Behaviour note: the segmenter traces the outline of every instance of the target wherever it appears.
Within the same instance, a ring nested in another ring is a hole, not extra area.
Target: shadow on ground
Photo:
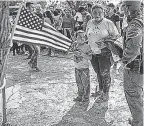
[[[98,103],[97,104],[97,100],[96,100],[93,105],[89,110],[87,110],[89,105],[89,102],[82,103],[78,102],[76,102],[73,106],[66,114],[58,124],[52,125],[53,126],[111,126],[110,122],[109,124],[108,124],[105,119],[105,114],[108,109],[108,102]]]

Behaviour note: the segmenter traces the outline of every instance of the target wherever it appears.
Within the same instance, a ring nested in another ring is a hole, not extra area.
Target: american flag
[[[20,12],[16,27],[15,32],[14,30],[13,42],[17,42],[24,43],[28,44],[29,43],[33,44],[44,45],[52,47],[58,49],[66,51],[68,51],[69,48],[72,42],[72,40],[71,40],[62,34],[53,27],[47,23],[43,21],[43,20],[33,13],[28,10],[24,7],[22,7]]]

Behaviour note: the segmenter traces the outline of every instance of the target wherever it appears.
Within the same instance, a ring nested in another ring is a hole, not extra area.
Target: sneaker
[[[73,101],[77,101],[81,102],[82,100],[82,98],[78,97],[76,99],[75,97]]]

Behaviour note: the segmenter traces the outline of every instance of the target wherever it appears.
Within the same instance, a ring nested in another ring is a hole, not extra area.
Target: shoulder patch
[[[127,36],[128,38],[132,38],[137,36],[141,34],[142,32],[142,26],[140,22],[139,24],[139,22],[135,20],[131,22],[130,23],[128,27],[128,32]]]

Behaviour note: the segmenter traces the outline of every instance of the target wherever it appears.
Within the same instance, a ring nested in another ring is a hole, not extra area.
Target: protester
[[[42,19],[44,18],[43,15],[44,14],[40,11],[42,11],[40,6],[38,6],[37,5],[35,14]]]
[[[86,27],[89,20],[92,19],[91,13],[87,12],[89,11],[83,10],[82,9],[81,13],[83,17],[83,22],[82,26],[84,31],[86,30]]]
[[[75,23],[75,31],[82,30],[84,28],[82,26],[83,22],[83,18],[81,12],[85,10],[85,8],[83,7],[79,7],[77,12],[76,13],[74,17]]]
[[[32,56],[27,58],[30,58],[30,61],[28,63],[32,69],[33,70],[38,71],[36,72],[40,71],[38,67],[37,66],[37,61],[39,50],[39,49],[38,45],[36,45],[31,44],[27,45],[28,48],[30,53],[32,53],[30,55]],[[26,8],[31,12],[33,13],[33,8],[32,4],[34,3],[28,2],[26,4]]]
[[[63,17],[62,26],[64,35],[68,37],[69,38],[71,38],[71,36],[74,32],[74,19],[71,14],[70,10],[67,10],[66,8],[65,13]]]
[[[89,45],[87,44],[86,43],[85,39],[85,35],[84,31],[80,30],[76,32],[76,40],[77,38],[75,45],[74,49],[73,47],[74,54],[75,70],[75,76],[78,89],[78,94],[77,98],[74,99],[74,101],[86,102],[89,101],[90,87],[90,81],[89,68],[89,64],[88,60],[92,59],[91,58],[91,53],[92,53]]]
[[[115,5],[112,3],[111,3],[107,5],[108,7],[108,16],[105,17],[109,19],[116,25],[116,26],[120,34],[120,19],[119,15],[114,12],[115,9]]]
[[[143,57],[143,47],[142,49],[143,43],[143,23],[141,19],[140,18],[140,0],[130,1],[125,0],[124,3],[124,5],[127,9],[130,15],[130,21],[127,26],[126,31],[124,43],[123,55],[122,60],[124,64],[124,90],[126,99],[132,116],[132,121],[130,121],[130,124],[133,126],[143,126]]]
[[[105,44],[107,42],[107,38],[111,39],[116,37],[119,34],[117,29],[114,23],[108,19],[104,18],[104,10],[102,5],[98,4],[96,4],[92,9],[93,19],[90,20],[87,25],[86,29],[86,33],[88,40],[88,42],[93,52],[91,63],[95,72],[97,73],[97,76],[99,84],[99,94],[100,96],[97,101],[100,102],[102,102],[108,100],[108,94],[111,81],[110,73],[111,61],[111,56],[112,56],[111,52],[107,47]],[[93,94],[94,97],[97,94]]]
[[[54,21],[54,19],[53,19],[51,11],[46,11],[44,14],[44,21],[51,25],[53,25]]]
[[[57,30],[62,33],[62,15],[56,10],[53,12],[54,16],[53,17],[54,21],[54,25]]]
[[[87,10],[91,15],[92,13],[92,4],[91,3],[87,3]]]

